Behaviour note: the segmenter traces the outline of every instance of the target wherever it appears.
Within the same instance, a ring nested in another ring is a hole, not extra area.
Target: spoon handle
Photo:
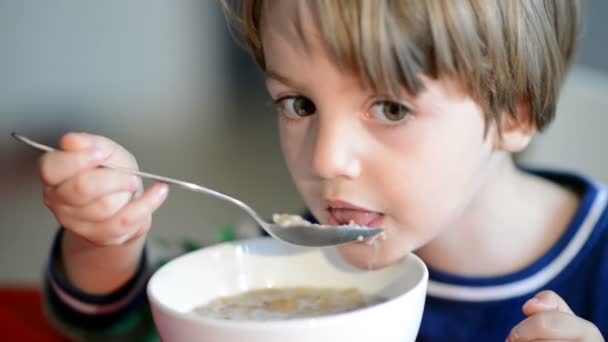
[[[123,167],[102,164],[100,167],[110,169],[129,174],[136,175],[141,177],[158,181],[165,183],[177,185],[188,190],[204,193],[233,203],[239,206],[243,207],[244,204],[240,201],[220,192],[192,183],[168,177]],[[39,143],[19,134],[12,132],[11,135],[16,139],[30,146],[45,152],[51,152],[56,150],[55,148]]]

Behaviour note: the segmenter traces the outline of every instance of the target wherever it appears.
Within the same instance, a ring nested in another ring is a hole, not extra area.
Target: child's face
[[[424,245],[460,219],[484,181],[492,163],[495,130],[491,127],[484,137],[485,120],[479,106],[470,98],[463,94],[456,83],[424,78],[425,89],[413,98],[404,89],[400,102],[386,102],[387,98],[365,86],[358,77],[333,63],[326,53],[316,31],[304,32],[309,41],[306,45],[299,37],[295,28],[287,16],[275,15],[271,8],[262,30],[268,89],[273,99],[278,100],[280,137],[287,164],[296,185],[307,205],[322,223],[347,223],[351,219],[362,225],[384,227],[388,239],[381,242],[378,256],[374,263],[376,267],[383,266]],[[353,264],[364,267],[374,260],[374,248],[361,242],[341,247],[342,254]],[[343,209],[355,205],[358,209]]]

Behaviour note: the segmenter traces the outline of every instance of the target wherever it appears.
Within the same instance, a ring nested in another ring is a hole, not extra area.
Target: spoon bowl
[[[99,166],[101,167],[141,177],[179,186],[188,190],[209,195],[229,202],[237,206],[248,213],[269,235],[276,239],[293,245],[313,247],[320,247],[335,246],[353,242],[361,241],[376,236],[384,230],[380,228],[371,228],[352,225],[332,226],[328,225],[306,224],[295,224],[283,225],[267,222],[254,210],[250,206],[235,198],[214,190],[192,183],[172,178],[141,171],[117,166],[108,165],[104,164]],[[49,146],[39,143],[19,134],[12,132],[13,137],[23,143],[42,151],[49,152],[56,150]]]

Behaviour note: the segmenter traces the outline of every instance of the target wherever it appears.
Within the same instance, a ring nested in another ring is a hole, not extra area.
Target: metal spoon
[[[384,230],[380,228],[372,228],[357,226],[300,225],[281,225],[268,222],[262,219],[257,212],[243,202],[220,192],[192,183],[136,170],[121,167],[106,165],[100,165],[102,167],[162,182],[176,185],[192,191],[206,194],[229,202],[239,207],[248,213],[268,234],[274,238],[294,245],[320,247],[333,246],[359,241],[375,236]],[[41,144],[19,134],[12,132],[12,136],[16,139],[30,146],[46,152],[54,151],[54,148]]]

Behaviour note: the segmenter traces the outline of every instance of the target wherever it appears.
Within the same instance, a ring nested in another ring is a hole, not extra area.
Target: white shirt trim
[[[82,313],[92,315],[110,314],[118,311],[129,305],[147,284],[147,281],[149,277],[147,270],[144,270],[145,274],[139,275],[139,278],[133,288],[123,297],[112,303],[100,305],[101,304],[94,304],[85,302],[74,297],[69,294],[50,276],[49,279],[52,290],[61,300],[65,304],[69,306],[73,309]]]
[[[594,229],[606,206],[607,200],[606,190],[603,187],[594,185],[598,192],[583,222],[574,236],[568,244],[556,258],[545,267],[529,277],[507,284],[491,286],[481,286],[477,287],[447,284],[432,280],[428,280],[428,286],[427,293],[431,296],[446,299],[479,302],[483,301],[500,300],[521,296],[535,291],[541,288],[563,271],[566,266],[573,260],[583,247]]]

